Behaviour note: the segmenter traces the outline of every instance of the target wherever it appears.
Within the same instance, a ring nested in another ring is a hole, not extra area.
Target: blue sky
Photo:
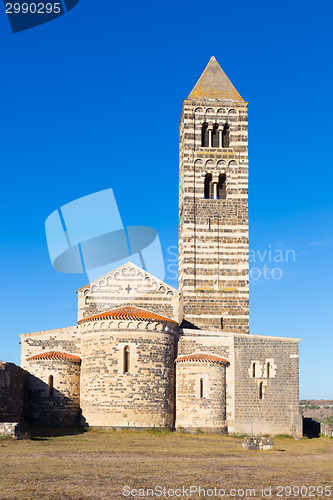
[[[203,3],[195,0],[134,3],[80,1],[67,15],[34,29],[12,34],[2,4],[0,12],[2,95],[0,118],[1,197],[1,300],[0,359],[19,363],[19,333],[71,325],[76,321],[76,289],[86,284],[86,276],[56,273],[51,267],[45,237],[44,223],[49,214],[62,205],[82,196],[107,188],[113,187],[124,224],[153,226],[159,233],[166,259],[171,258],[166,249],[177,245],[178,219],[178,126],[183,98],[187,97],[211,56],[215,56],[243,98],[249,102],[250,207],[250,244],[255,261],[250,264],[261,271],[264,265],[282,270],[282,279],[273,279],[270,273],[251,280],[250,303],[251,332],[256,334],[301,337],[301,398],[332,398],[332,277],[333,226],[332,101],[332,51],[331,24],[333,5],[330,1],[230,2]],[[287,249],[295,251],[289,262],[269,262],[268,250],[285,259]],[[166,279],[175,286],[171,271]]]

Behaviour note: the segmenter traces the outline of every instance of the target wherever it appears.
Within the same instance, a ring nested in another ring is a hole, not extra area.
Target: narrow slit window
[[[124,368],[123,372],[125,373],[129,373],[130,367],[130,350],[129,346],[125,346],[124,351]]]
[[[209,136],[208,123],[204,122],[206,123],[203,123],[201,133],[201,146],[204,147],[209,147]]]
[[[262,381],[259,385],[259,399],[263,399],[263,383]]]
[[[252,377],[256,377],[256,363],[253,363],[252,368]]]
[[[229,125],[227,124],[225,124],[222,135],[222,147],[225,148],[229,148],[230,140],[230,132]]]
[[[226,199],[226,174],[220,174],[219,178],[218,187],[218,199]]]
[[[212,135],[212,147],[214,148],[218,148],[219,146],[219,135],[218,124],[216,124],[213,126]]]
[[[220,322],[221,320],[221,328],[223,331],[224,327],[224,319],[222,316]]]
[[[202,377],[200,380],[200,398],[203,398],[204,396],[204,381]]]
[[[271,365],[269,361],[267,364],[267,378],[270,378],[271,374]]]
[[[53,383],[54,385],[53,375],[50,375],[48,378],[48,397],[53,398],[54,392],[54,388]]]
[[[209,173],[205,175],[204,188],[204,197],[205,199],[209,199],[213,198],[213,191],[212,174],[209,174]]]

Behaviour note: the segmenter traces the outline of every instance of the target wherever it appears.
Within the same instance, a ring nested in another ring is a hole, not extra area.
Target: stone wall
[[[174,427],[174,381],[175,337],[178,327],[175,323],[115,320],[116,321],[96,321],[91,330],[88,323],[82,329],[81,407],[83,416],[90,426],[115,427]],[[129,348],[129,370],[125,371],[124,358],[125,348]]]
[[[325,436],[332,437],[333,439],[333,426],[324,423],[320,423],[320,433]]]
[[[298,340],[293,339],[243,334],[228,332],[215,333],[191,329],[180,329],[177,355],[181,356],[196,353],[211,353],[222,357],[228,360],[229,364],[226,368],[226,424],[229,432],[253,435],[267,434],[272,435],[279,434],[302,435],[302,428],[301,417],[298,410],[299,397]],[[260,383],[262,391],[262,399],[260,399]]]
[[[129,262],[121,266],[77,291],[78,295],[78,321],[84,318],[98,313],[98,312],[111,310],[120,306],[130,305],[136,307],[140,307],[174,320],[178,322],[179,308],[179,295],[177,290],[152,275],[146,271]]]
[[[176,428],[182,427],[189,431],[194,431],[197,429],[208,432],[226,432],[226,369],[225,365],[206,362],[176,362]]]
[[[233,335],[229,333],[223,332],[219,334],[213,332],[189,329],[180,329],[179,341],[178,342],[177,356],[181,356],[191,354],[193,353],[206,352],[220,356],[230,360],[231,355],[231,351],[233,347]]]
[[[288,434],[298,437],[302,437],[302,424],[299,412],[299,382],[298,339],[286,339],[274,337],[268,337],[253,335],[235,335],[234,339],[235,349],[235,425],[234,432],[239,433],[245,433],[251,435],[264,435]]]
[[[3,422],[5,423],[0,423],[0,435],[4,436],[8,436],[18,438],[20,435],[20,425],[16,422]]]
[[[27,372],[21,368],[12,363],[7,363],[0,361],[0,422],[21,422],[24,418],[24,413],[25,409],[24,402]]]
[[[41,425],[62,426],[78,426],[80,417],[80,363],[67,360],[51,359],[28,360],[30,374],[28,377],[28,393],[27,418],[28,422],[37,423]],[[53,389],[50,393],[50,376],[53,377]]]
[[[177,356],[188,355],[194,353],[208,353],[220,356],[228,360],[230,364],[226,368],[226,424],[228,428],[233,429],[234,421],[234,336],[232,333],[224,332],[215,332],[191,329],[180,329],[180,332],[178,344]]]
[[[29,371],[29,362],[26,361],[28,357],[45,352],[52,351],[59,351],[80,356],[80,345],[81,339],[76,325],[71,327],[63,328],[29,333],[20,335],[21,341],[21,366]]]
[[[179,289],[181,293],[180,318],[185,320],[184,326],[216,331],[224,330],[249,333],[249,274],[248,251],[248,163],[247,140],[247,103],[243,102],[203,100],[188,99],[184,101],[180,126],[180,186],[179,209]],[[221,128],[228,122],[230,130],[230,143],[228,148],[201,147],[201,131],[203,123],[207,123],[209,128],[216,124]],[[217,184],[220,174],[226,174],[226,199],[205,199],[204,189],[205,177],[208,173],[212,175],[212,182]]]

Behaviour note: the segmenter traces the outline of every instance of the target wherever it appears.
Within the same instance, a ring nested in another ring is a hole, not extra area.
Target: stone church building
[[[299,394],[298,339],[249,334],[248,181],[248,103],[244,102],[213,56],[188,97],[184,100],[180,122],[179,213],[179,291],[129,261],[78,290],[78,320],[75,326],[21,335],[21,367],[27,371],[27,421],[53,425],[82,425],[123,428],[165,427],[228,433],[301,435],[301,418],[298,411]]]

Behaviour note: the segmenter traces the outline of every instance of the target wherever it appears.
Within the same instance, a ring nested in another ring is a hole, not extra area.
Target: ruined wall
[[[41,425],[62,426],[76,426],[79,424],[80,392],[80,362],[52,359],[28,360],[29,369],[27,397],[28,401],[27,408],[27,421]],[[53,390],[50,394],[49,385],[49,377],[53,376]]]
[[[3,423],[0,423],[0,435],[14,437],[12,438],[17,438],[19,437],[21,432],[19,423],[15,422],[7,422]]]
[[[299,413],[299,374],[298,351],[298,340],[250,335],[235,335],[235,432],[252,435],[269,434],[286,434],[301,437],[302,429],[301,417]]]
[[[184,101],[180,126],[180,185],[179,208],[179,289],[181,293],[180,318],[185,320],[183,327],[197,327],[207,330],[222,331],[222,321],[224,330],[249,333],[249,274],[248,251],[248,167],[247,132],[247,103],[243,102],[203,100],[188,99]],[[221,129],[228,122],[230,131],[230,143],[228,148],[201,147],[201,131],[203,123],[207,123],[210,130],[216,125]],[[226,176],[226,199],[206,199],[204,191],[206,173],[212,174],[212,182],[217,184],[221,173]]]
[[[29,371],[29,364],[26,360],[27,358],[43,352],[56,351],[66,352],[72,354],[76,354],[80,356],[80,343],[81,341],[77,326],[70,327],[29,333],[20,335],[21,341],[21,366]]]
[[[325,436],[333,437],[333,426],[324,423],[320,423],[320,433]]]
[[[174,341],[178,326],[174,323],[116,320],[114,321],[97,321],[93,323],[83,323],[82,328],[81,406],[83,416],[90,426],[131,427],[174,427]],[[124,358],[124,350],[126,346],[129,350],[129,369],[125,373]]]
[[[8,363],[0,361],[0,422],[22,422],[24,418],[24,401],[26,382],[27,372],[21,368],[12,363]]]

